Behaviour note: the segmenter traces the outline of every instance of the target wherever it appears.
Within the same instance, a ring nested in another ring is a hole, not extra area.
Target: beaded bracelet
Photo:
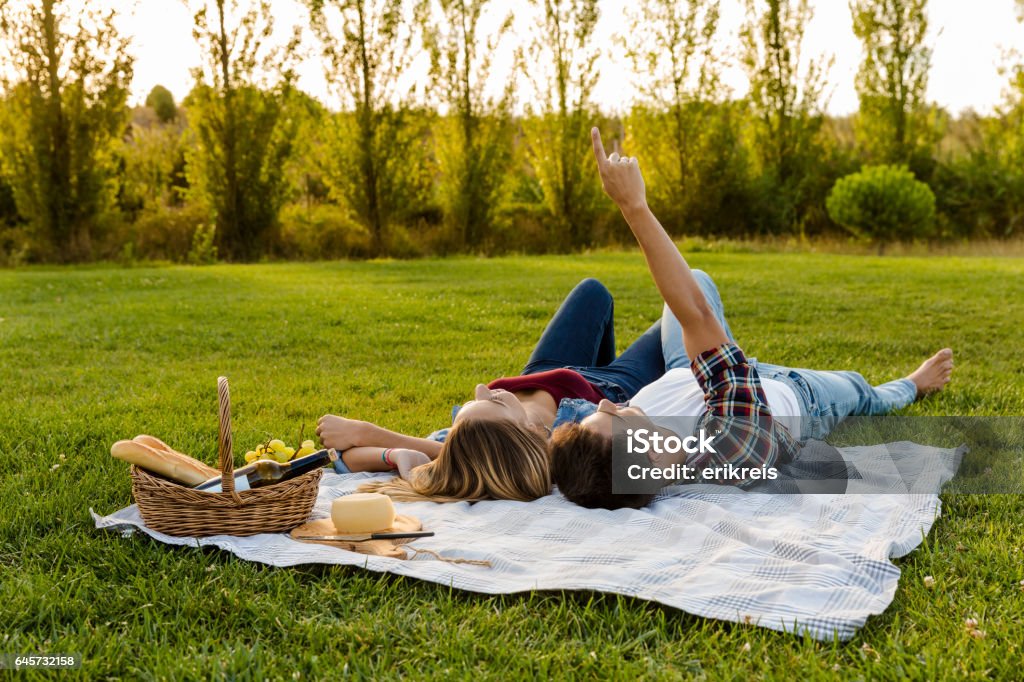
[[[383,462],[392,469],[396,469],[397,465],[391,459],[389,453],[395,449],[393,448],[387,448],[383,450],[381,457]]]

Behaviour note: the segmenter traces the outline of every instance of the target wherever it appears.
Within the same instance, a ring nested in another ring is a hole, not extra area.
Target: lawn
[[[231,380],[236,450],[241,453],[270,434],[292,440],[327,411],[370,420],[420,435],[446,423],[450,405],[465,399],[475,383],[518,372],[560,298],[583,276],[602,278],[615,295],[619,350],[660,315],[660,302],[638,252],[565,257],[187,267],[0,270],[0,361],[4,387],[0,440],[0,653],[82,653],[88,678],[294,678],[353,677],[768,679],[832,678],[898,679],[1019,678],[1024,654],[1024,505],[1017,496],[946,496],[942,516],[921,548],[899,562],[904,574],[894,603],[848,643],[820,643],[754,627],[710,621],[634,599],[590,593],[544,593],[489,597],[348,567],[271,568],[241,561],[223,551],[167,547],[140,534],[130,538],[95,530],[87,508],[106,514],[131,503],[128,467],[108,455],[111,442],[147,432],[212,463],[216,448],[216,376]],[[1024,389],[1021,331],[1024,326],[1024,262],[1015,259],[885,258],[803,254],[693,254],[689,260],[717,278],[734,333],[750,354],[778,364],[857,369],[876,382],[902,375],[945,344],[958,353],[954,382],[945,393],[905,410],[914,415],[1023,415]],[[964,619],[976,618],[985,638],[970,637]]]

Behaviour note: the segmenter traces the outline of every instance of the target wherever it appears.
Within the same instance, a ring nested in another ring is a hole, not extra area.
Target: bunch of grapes
[[[248,464],[261,459],[271,459],[282,463],[314,453],[317,449],[313,440],[304,440],[298,450],[287,446],[281,439],[274,439],[258,445],[255,450],[248,451],[245,455],[245,460]]]

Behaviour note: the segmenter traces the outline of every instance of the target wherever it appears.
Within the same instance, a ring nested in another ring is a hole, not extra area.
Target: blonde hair
[[[416,468],[411,481],[399,478],[365,484],[358,488],[363,492],[378,492],[388,495],[398,501],[427,501],[442,502],[475,501],[490,499],[529,501],[550,494],[551,478],[546,440],[532,430],[508,420],[465,419],[457,423],[450,431],[439,455],[434,461]]]

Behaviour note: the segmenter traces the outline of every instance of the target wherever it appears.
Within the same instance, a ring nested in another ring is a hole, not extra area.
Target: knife
[[[304,536],[295,539],[308,540],[326,540],[349,541],[359,541],[385,539],[417,538],[434,536],[434,531],[413,531],[409,532],[385,532],[344,535],[310,536]]]

